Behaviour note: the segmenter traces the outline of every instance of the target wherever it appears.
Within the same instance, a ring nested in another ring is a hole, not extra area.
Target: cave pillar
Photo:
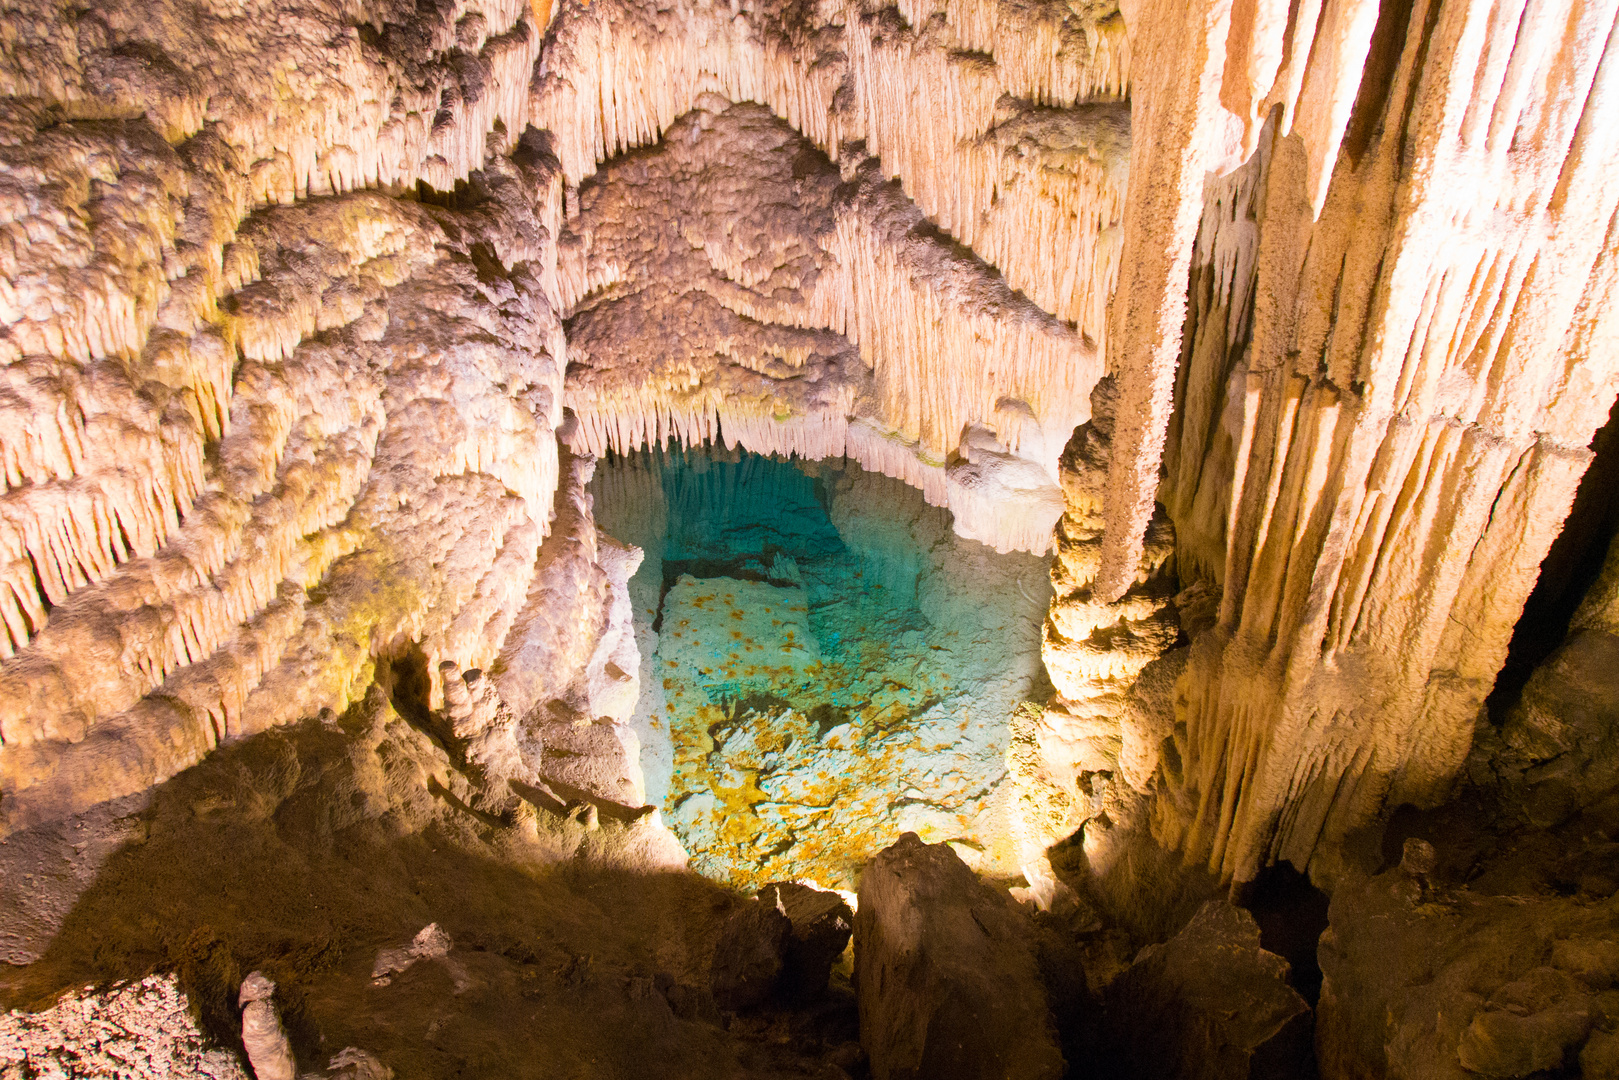
[[[1218,623],[1196,641],[1181,691],[1176,739],[1185,772],[1167,778],[1156,823],[1160,841],[1227,878],[1246,879],[1279,857],[1328,872],[1335,842],[1393,802],[1432,803],[1447,794],[1528,593],[1591,456],[1586,448],[1619,387],[1615,313],[1619,186],[1604,165],[1619,147],[1619,61],[1613,1],[1491,6],[1417,1],[1409,6],[1345,5],[1295,13],[1347,37],[1316,44],[1289,99],[1291,51],[1269,95],[1213,93],[1175,64],[1143,79],[1178,79],[1178,101],[1216,101],[1195,117],[1206,162],[1220,166],[1219,146],[1256,147],[1242,166],[1182,186],[1176,206],[1198,203],[1202,220],[1175,298],[1163,280],[1127,274],[1114,304],[1121,417],[1110,469],[1102,580],[1140,549],[1134,511],[1157,494],[1176,525],[1183,581],[1207,580],[1222,592]],[[1136,146],[1199,142],[1147,109],[1138,107]],[[1169,194],[1142,183],[1125,212],[1140,225]],[[1255,9],[1231,18],[1231,49],[1256,49]],[[1187,315],[1148,347],[1138,330],[1149,311],[1165,317]],[[1225,78],[1269,65],[1247,54],[1225,59]],[[1154,491],[1162,445],[1165,483]]]

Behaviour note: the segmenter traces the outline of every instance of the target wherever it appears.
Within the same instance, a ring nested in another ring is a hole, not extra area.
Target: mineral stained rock
[[[876,1080],[1005,1080],[1012,1077],[1049,1080],[1064,1076],[1064,1060],[1057,1044],[1039,969],[1015,901],[980,881],[947,844],[926,845],[914,834],[907,834],[872,860],[861,877],[855,923],[855,980],[859,997],[861,1038]]]
[[[1095,536],[1068,535],[1075,623],[1114,611],[1147,638],[1124,645],[1116,681],[1156,646],[1162,616],[1133,603],[1164,561],[1160,503],[1215,623],[1186,661],[1191,685],[1155,812],[1163,841],[1224,877],[1249,878],[1276,857],[1307,863],[1394,802],[1438,802],[1467,755],[1473,720],[1614,394],[1619,275],[1611,6],[1591,0],[1453,5],[1002,2],[507,0],[215,3],[105,1],[84,19],[54,0],[20,0],[7,9],[0,81],[6,254],[0,260],[0,830],[8,834],[151,788],[231,739],[353,703],[398,650],[421,650],[429,705],[441,703],[440,662],[491,673],[519,725],[530,718],[498,663],[510,632],[561,594],[533,589],[562,477],[557,440],[590,454],[682,437],[853,459],[923,489],[964,534],[1003,549],[1049,550],[1062,502],[1060,460],[1106,367],[1121,398]],[[1133,792],[1163,741],[1114,748],[1082,709],[1046,724],[1073,753],[1035,809],[1066,825],[1107,804],[1090,764],[1114,757]],[[623,714],[636,675],[594,620],[557,613],[554,639],[576,634],[600,712],[574,704],[562,726]],[[600,798],[636,804],[631,769],[586,777]],[[611,728],[584,740],[616,741],[626,763],[641,751]]]
[[[850,465],[783,461],[715,449],[643,454],[599,464],[592,487],[602,522],[649,553],[631,584],[643,620],[659,619],[650,674],[645,680],[648,743],[661,736],[670,746],[668,819],[701,872],[753,891],[778,880],[805,880],[852,891],[861,866],[878,850],[908,830],[931,842],[958,839],[971,843],[975,867],[1017,873],[1005,836],[1006,717],[1029,698],[1043,696],[1037,619],[1046,595],[1044,563],[1023,553],[998,554],[952,533],[948,516],[897,481]]]
[[[669,726],[657,730],[658,644],[631,549],[597,534],[586,491],[592,456],[684,439],[859,462],[949,509],[957,535],[1006,551],[1058,553],[1045,657],[1058,699],[946,730],[929,755],[994,726],[961,762],[828,823],[959,833],[1009,774],[1015,860],[1043,904],[1061,895],[1044,853],[1072,830],[1099,863],[1107,830],[1144,821],[1159,854],[1229,883],[1285,859],[1335,888],[1321,1021],[1324,1064],[1352,1076],[1616,1072],[1612,939],[1615,625],[1585,618],[1496,729],[1478,721],[1512,633],[1619,389],[1619,13],[1613,0],[1242,0],[7,0],[0,21],[0,831],[6,873],[52,875],[0,928],[7,957],[34,959],[52,934],[85,940],[74,896],[108,878],[226,939],[267,914],[253,896],[230,923],[151,890],[202,865],[240,886],[241,837],[334,861],[387,847],[389,872],[349,868],[382,897],[453,831],[520,892],[522,875],[577,852],[641,870],[685,861],[648,801],[640,760],[675,769]],[[27,1071],[114,1072],[129,1046],[149,1070],[226,1075],[183,1031],[172,998],[115,950],[95,977],[113,991],[64,1003],[71,1039],[26,1042]],[[759,710],[718,733],[717,774],[772,797],[776,839],[814,832],[820,772],[858,759],[854,727]],[[1386,871],[1354,867],[1346,847],[1394,806],[1442,804],[1464,767],[1515,802],[1521,832],[1460,885],[1442,837]],[[872,1034],[878,1072],[974,1070],[1038,1027],[1036,997],[996,1002],[949,954],[911,953],[917,971],[978,989],[939,1002],[940,1040]],[[214,972],[203,1007],[233,1023],[237,980],[285,952],[267,931],[227,963],[127,929],[103,890],[101,921],[135,953]],[[998,908],[950,862],[951,896],[939,925],[992,960],[980,980],[1021,967]],[[612,973],[590,999],[666,1049],[683,1046],[652,972]],[[926,940],[930,924],[879,919],[905,874],[874,867],[870,942]],[[365,962],[443,913],[393,910],[344,978],[372,993]],[[511,987],[538,965],[504,939],[476,954]],[[329,1068],[379,1076],[356,1034]],[[351,934],[328,925],[300,938],[299,964]],[[228,856],[177,841],[219,817]],[[724,824],[725,799],[694,791],[690,821]],[[545,966],[589,990],[584,952]],[[769,589],[811,591],[773,558]],[[1124,983],[1172,966],[1177,937]],[[531,981],[502,1000],[564,1001]],[[707,722],[683,751],[716,752]],[[240,775],[189,774],[223,757]],[[431,962],[393,983],[448,976]],[[130,1020],[131,994],[163,1015]]]
[[[1123,1075],[1155,1080],[1246,1080],[1250,1077],[1297,1076],[1307,1069],[1311,1053],[1305,1020],[1310,1006],[1288,983],[1286,960],[1261,948],[1259,929],[1251,915],[1221,899],[1204,903],[1188,925],[1166,943],[1147,946],[1125,973],[1109,986],[1106,996],[1106,1030],[1119,1049],[1118,1060]]]

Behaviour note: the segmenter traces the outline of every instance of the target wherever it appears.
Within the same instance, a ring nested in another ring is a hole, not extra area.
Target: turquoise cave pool
[[[842,461],[804,462],[721,449],[675,449],[610,456],[599,463],[590,487],[600,530],[647,553],[630,586],[642,662],[637,724],[649,799],[660,803],[699,871],[740,886],[794,878],[847,889],[864,860],[907,830],[931,842],[951,840],[964,857],[986,870],[1010,873],[1005,756],[1008,720],[1022,702],[1042,702],[1050,694],[1040,661],[1041,624],[1049,603],[1048,559],[1022,554],[1003,555],[951,532],[949,515],[900,482]]]

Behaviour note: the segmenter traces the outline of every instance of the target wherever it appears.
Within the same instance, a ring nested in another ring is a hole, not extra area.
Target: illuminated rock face
[[[656,148],[605,167],[579,190],[580,213],[563,232],[559,270],[569,316],[569,404],[579,420],[569,443],[582,453],[623,452],[677,438],[691,444],[722,438],[730,447],[816,459],[845,456],[921,488],[933,504],[950,507],[959,533],[1000,549],[1045,553],[1061,503],[1055,462],[1070,431],[1085,417],[1089,390],[1101,372],[1096,351],[1082,334],[1008,287],[993,268],[940,233],[870,159],[836,166],[816,147],[759,105],[733,105],[709,95],[675,123]]]
[[[1615,10],[1610,3],[1374,4],[776,0],[730,4],[502,0],[216,3],[19,1],[5,10],[0,75],[0,831],[9,832],[151,788],[228,741],[353,703],[383,668],[421,661],[428,705],[442,705],[441,663],[490,672],[518,724],[578,726],[615,755],[592,780],[619,800],[666,790],[675,750],[654,731],[657,646],[627,550],[600,543],[557,442],[585,455],[716,436],[731,447],[853,461],[920,490],[957,532],[1002,551],[1059,552],[1046,659],[1062,700],[1011,734],[1031,849],[1097,812],[1122,786],[1146,801],[1155,841],[1229,879],[1282,858],[1332,874],[1338,841],[1394,803],[1440,801],[1468,755],[1476,716],[1619,383]],[[1119,396],[1102,477],[1089,401],[1106,369]],[[1169,661],[1172,584],[1188,599],[1190,650]]]
[[[149,1028],[154,1067],[234,1073],[199,1041],[170,983],[116,986],[138,969],[212,972],[191,998],[234,1035],[250,952],[287,995],[286,1021],[248,1001],[279,1074],[312,1029],[435,1030],[443,993],[422,991],[406,1025],[332,944],[375,933],[396,945],[452,909],[468,959],[392,972],[483,977],[505,1054],[459,1072],[509,1076],[604,1015],[693,1076],[760,1075],[711,1031],[691,1038],[723,898],[685,864],[738,886],[803,877],[848,887],[870,855],[908,829],[1058,913],[1066,864],[1130,899],[1166,880],[1241,887],[1284,859],[1335,890],[1319,1042],[1327,1074],[1615,1072],[1612,876],[1616,628],[1611,564],[1559,648],[1487,725],[1480,712],[1619,388],[1619,16],[1615,1],[1182,0],[9,0],[0,16],[0,841],[0,942],[28,967],[51,949],[106,990],[39,1024],[6,1018],[31,1063],[89,1061],[81,1033]],[[1350,839],[1405,804],[1443,804],[1460,776],[1491,793],[1522,837],[1474,865],[1447,851],[1363,878]],[[540,871],[566,862],[656,880],[685,928],[647,914],[606,954],[594,898],[558,899]],[[384,1073],[361,1039],[326,1060],[359,1076]],[[524,1043],[506,1019],[537,999],[552,1016]],[[529,947],[556,925],[583,929],[546,955]],[[395,1058],[404,1077],[441,1049],[419,1045]],[[650,460],[673,440],[710,449]]]
[[[221,335],[237,351],[233,383],[206,424],[190,390],[176,388],[166,416],[194,437],[199,466],[190,489],[147,490],[145,505],[164,514],[166,535],[132,548],[116,508],[95,502],[107,489],[87,469],[128,476],[145,468],[115,441],[81,442],[53,475],[12,486],[6,505],[49,504],[80,515],[38,534],[42,542],[108,545],[98,571],[42,549],[21,554],[9,644],[17,653],[0,668],[5,826],[15,828],[138,791],[193,763],[219,742],[347,704],[364,691],[380,656],[414,641],[434,669],[446,657],[470,669],[489,665],[521,606],[558,481],[553,425],[560,419],[562,338],[547,292],[549,249],[541,221],[559,196],[541,161],[529,168],[496,158],[473,181],[466,210],[448,211],[369,193],[326,197],[249,216],[232,244],[255,279],[189,323],[201,335]],[[149,381],[174,334],[153,332],[140,361],[31,358],[7,370],[34,372],[36,388],[101,385],[130,370]],[[30,593],[45,580],[28,568],[54,566],[70,593]],[[28,447],[26,422],[11,429],[7,445]],[[82,419],[90,407],[60,405],[52,415]],[[54,384],[46,369],[53,363],[69,374]],[[143,392],[170,393],[147,380]]]
[[[933,841],[960,840],[966,856],[983,869],[1014,874],[1004,780],[1007,721],[1022,700],[1042,695],[1037,615],[1046,594],[1044,560],[996,553],[950,533],[948,517],[893,480],[860,470],[694,451],[600,464],[594,505],[605,529],[618,529],[660,556],[642,565],[660,578],[640,586],[658,621],[654,658],[661,737],[672,742],[667,817],[701,870],[739,885],[802,877],[849,889],[866,859],[907,830]]]
[[[1280,857],[1332,874],[1338,841],[1392,803],[1434,804],[1448,794],[1534,578],[1591,458],[1588,447],[1619,386],[1616,147],[1614,9],[1573,0],[1544,8],[1466,4],[1259,6],[1143,2],[1126,12],[1133,56],[1161,60],[1133,65],[1131,184],[1109,350],[1121,397],[1105,501],[1107,526],[1096,593],[1111,601],[1133,581],[1156,496],[1168,510],[1183,552],[1182,582],[1202,581],[1220,598],[1213,628],[1192,646],[1177,746],[1186,772],[1165,786],[1159,839],[1222,875],[1246,878]]]

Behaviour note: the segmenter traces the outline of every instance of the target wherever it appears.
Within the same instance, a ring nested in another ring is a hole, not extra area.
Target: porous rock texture
[[[152,976],[98,995],[91,986],[65,996],[49,1009],[31,1014],[16,1010],[0,1017],[0,1071],[7,1076],[116,1076],[147,1080],[176,1076],[201,1077],[210,1080],[247,1080],[249,1074],[230,1051],[211,1046],[197,1025],[173,976]]]

